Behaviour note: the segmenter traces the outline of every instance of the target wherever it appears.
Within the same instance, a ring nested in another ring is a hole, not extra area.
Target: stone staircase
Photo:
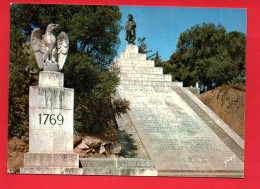
[[[120,84],[117,88],[117,92],[114,98],[120,98],[130,101],[130,111],[117,120],[120,136],[120,140],[127,146],[136,146],[131,148],[133,157],[140,157],[149,158],[152,162],[159,176],[214,177],[243,177],[244,173],[244,141],[212,111],[207,107],[194,95],[187,89],[182,87],[182,82],[172,82],[171,75],[163,74],[162,68],[154,67],[154,62],[147,60],[145,54],[138,54],[138,47],[134,45],[127,45],[125,51],[114,61],[114,65],[120,68]],[[125,138],[130,138],[128,145]]]
[[[182,86],[182,82],[172,82],[172,78],[171,74],[163,74],[163,69],[160,67],[155,67],[154,62],[155,61],[150,60],[146,60],[146,55],[144,54],[138,54],[138,47],[135,45],[127,45],[125,52],[121,53],[118,58],[114,61],[114,65],[120,68],[120,76],[121,84],[126,85],[141,86],[145,85],[168,86]]]

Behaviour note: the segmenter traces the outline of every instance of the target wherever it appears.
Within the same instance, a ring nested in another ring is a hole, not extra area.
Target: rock
[[[106,152],[106,150],[104,146],[101,146],[99,152],[101,154],[105,154]]]
[[[122,148],[121,144],[117,143],[113,143],[115,144],[112,144],[110,148],[110,152],[113,154],[119,154],[121,152]]]
[[[83,142],[82,141],[81,137],[75,136],[77,137],[74,137],[73,143],[75,148],[79,143]]]
[[[93,148],[89,149],[85,152],[87,153],[91,152],[93,149],[91,149]]]
[[[100,146],[102,141],[98,139],[87,136],[87,138],[86,136],[83,140],[83,144],[84,142],[88,147],[92,148],[96,148]]]
[[[8,174],[15,174],[16,172],[17,171],[13,168],[8,168],[7,171]]]
[[[82,149],[80,150],[85,150],[89,149],[89,146],[84,143],[82,143],[78,145],[77,148]]]
[[[93,147],[91,150],[92,153],[95,153],[96,151]]]

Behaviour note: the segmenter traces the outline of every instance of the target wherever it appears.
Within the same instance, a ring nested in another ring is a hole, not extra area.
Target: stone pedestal
[[[82,174],[83,169],[79,169],[79,155],[73,152],[73,129],[74,94],[74,90],[63,87],[64,80],[63,73],[58,72],[42,71],[39,76],[39,86],[31,86],[29,94],[29,152],[24,155],[24,167],[19,171],[24,174]]]

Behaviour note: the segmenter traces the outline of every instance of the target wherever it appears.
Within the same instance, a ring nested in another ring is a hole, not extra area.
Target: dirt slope
[[[7,168],[10,169],[15,169],[16,172],[19,172],[21,166],[22,168],[24,163],[23,161],[24,155],[25,152],[29,152],[28,151],[29,146],[27,142],[26,142],[22,139],[15,137],[12,138],[12,139],[8,141],[8,157]]]
[[[244,135],[245,115],[245,87],[242,85],[236,84],[234,85],[226,85],[218,87],[215,89],[199,95],[198,96],[201,101],[209,107],[226,123],[239,135],[244,139]]]

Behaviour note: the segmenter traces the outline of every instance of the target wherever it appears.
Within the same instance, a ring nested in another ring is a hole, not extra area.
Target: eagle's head
[[[51,32],[59,27],[59,25],[57,24],[49,24],[46,30],[46,31]]]

